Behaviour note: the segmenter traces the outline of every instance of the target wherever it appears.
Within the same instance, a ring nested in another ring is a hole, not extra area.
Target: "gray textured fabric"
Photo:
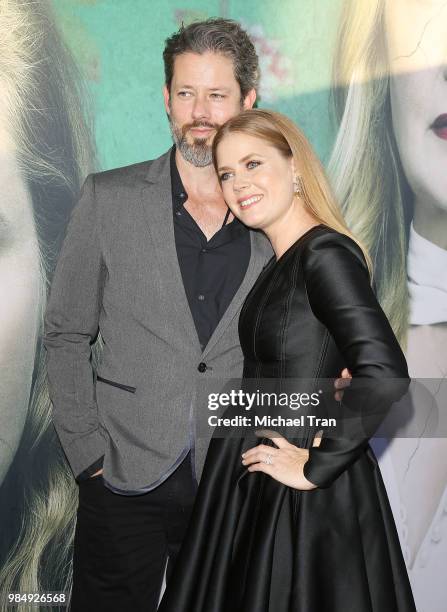
[[[80,200],[72,214],[54,278],[45,318],[44,342],[48,358],[48,373],[55,426],[75,477],[104,454],[104,480],[122,491],[138,489],[156,481],[165,474],[191,443],[197,410],[206,410],[196,402],[197,390],[210,377],[223,379],[240,376],[243,362],[237,331],[238,316],[244,299],[272,252],[267,240],[259,233],[251,232],[251,258],[244,280],[202,353],[183,285],[174,240],[169,158],[168,152],[156,160],[88,176]],[[131,388],[125,389],[96,380],[91,363],[91,345],[100,330],[105,346],[96,375]],[[195,445],[196,472],[200,474],[209,440],[201,437]],[[198,372],[199,362],[205,362],[210,369]]]

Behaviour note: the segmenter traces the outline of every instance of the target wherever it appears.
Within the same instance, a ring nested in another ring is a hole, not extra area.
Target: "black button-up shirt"
[[[196,222],[184,207],[188,197],[181,180],[175,161],[175,146],[171,151],[171,179],[175,241],[181,273],[186,294],[201,346],[203,350],[242,282],[247,269],[250,257],[250,239],[248,230],[238,219],[234,219],[231,223],[224,225],[208,241]],[[226,222],[228,215],[221,221]]]

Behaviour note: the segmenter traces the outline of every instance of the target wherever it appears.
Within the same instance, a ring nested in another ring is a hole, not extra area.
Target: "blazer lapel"
[[[239,288],[230,304],[224,314],[203,351],[202,357],[205,357],[217,343],[228,326],[239,311],[248,293],[254,284],[264,266],[273,253],[266,238],[258,232],[250,231],[251,253],[249,264],[244,278]]]
[[[152,241],[155,247],[155,252],[162,276],[162,280],[169,303],[176,310],[176,322],[180,324],[192,343],[200,351],[199,341],[185,291],[178,260],[175,242],[173,218],[172,198],[170,168],[170,150],[151,164],[145,180],[145,184],[141,193],[141,200]]]

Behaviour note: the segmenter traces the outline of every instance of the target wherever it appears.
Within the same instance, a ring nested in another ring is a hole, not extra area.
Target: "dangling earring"
[[[301,178],[295,174],[293,182],[294,191],[294,195],[301,196],[303,195],[303,186]]]

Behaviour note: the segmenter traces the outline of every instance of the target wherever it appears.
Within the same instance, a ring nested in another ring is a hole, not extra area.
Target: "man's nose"
[[[197,96],[195,99],[193,108],[192,112],[192,116],[194,120],[200,119],[209,118],[210,114],[209,113],[209,107],[206,98],[203,96]]]

